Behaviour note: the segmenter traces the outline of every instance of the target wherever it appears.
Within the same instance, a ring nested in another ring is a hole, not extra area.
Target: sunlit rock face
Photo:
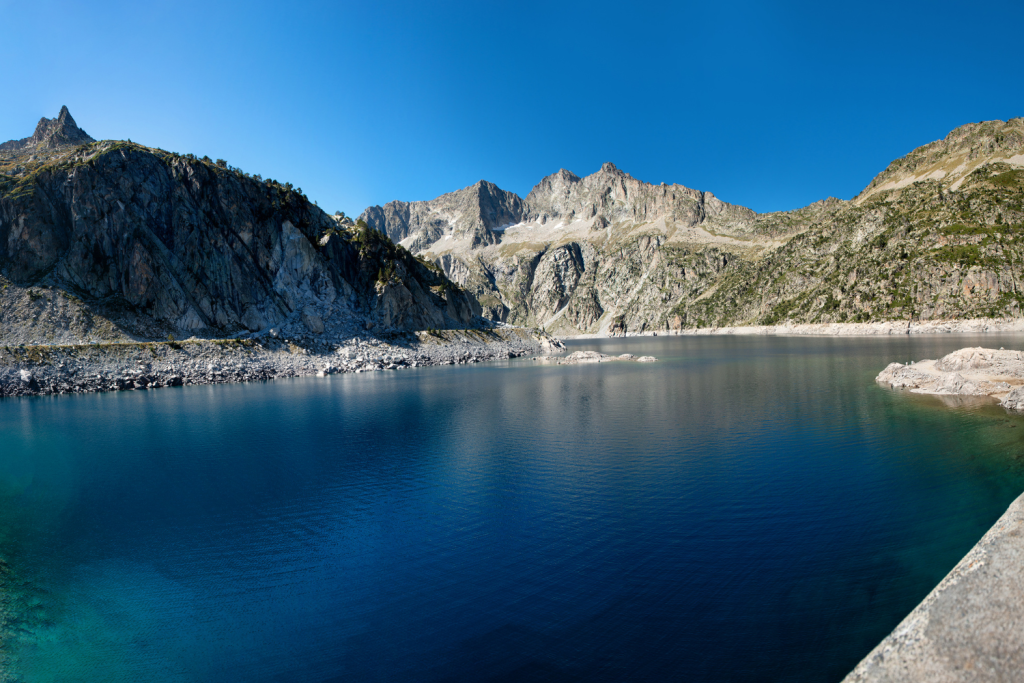
[[[826,199],[793,211],[760,214],[722,201],[712,194],[677,185],[644,183],[607,162],[597,172],[582,178],[564,169],[542,179],[524,199],[483,182],[428,202],[395,202],[365,210],[363,219],[434,263],[478,298],[485,315],[493,319],[540,326],[557,333],[628,332],[758,324],[871,322],[1021,316],[1024,269],[1024,119],[968,124],[892,163],[855,200]]]

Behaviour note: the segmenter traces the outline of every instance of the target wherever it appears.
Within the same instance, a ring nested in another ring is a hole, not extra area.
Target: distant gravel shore
[[[272,380],[276,378],[401,369],[424,366],[466,364],[561,351],[559,341],[519,328],[502,328],[490,330],[447,330],[412,333],[387,341],[370,336],[353,337],[314,351],[290,341],[271,337],[239,340],[190,340],[179,342],[135,342],[52,346],[28,345],[0,347],[0,396],[15,396],[151,389],[158,387]]]
[[[896,321],[861,323],[794,324],[764,326],[746,326],[647,331],[616,336],[636,337],[641,336],[748,335],[846,336],[877,336],[915,334],[964,334],[979,333],[1024,332],[1024,318],[996,319],[983,318],[963,320]],[[565,339],[580,339],[605,338],[611,335],[590,334],[561,337]]]

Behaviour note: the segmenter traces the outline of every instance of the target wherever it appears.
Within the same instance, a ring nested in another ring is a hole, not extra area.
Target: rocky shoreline
[[[557,352],[564,348],[559,341],[522,328],[505,328],[485,330],[445,330],[411,333],[387,340],[365,335],[313,348],[270,336],[256,339],[227,339],[68,345],[24,345],[0,347],[0,397],[152,389],[161,387],[263,381],[277,378],[406,369],[427,366],[466,364]]]
[[[879,336],[933,334],[972,334],[1024,332],[1024,318],[980,318],[959,320],[895,321],[857,323],[825,323],[789,324],[762,326],[755,325],[747,326],[709,327],[675,330],[655,330],[614,335],[596,334],[561,336],[562,339],[586,339],[614,337],[730,335],[805,336]]]

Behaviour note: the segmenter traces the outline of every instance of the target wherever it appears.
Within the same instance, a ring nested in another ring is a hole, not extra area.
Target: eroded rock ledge
[[[1024,352],[1012,350],[976,348],[963,348],[936,360],[925,360],[911,364],[891,363],[876,378],[877,382],[887,384],[894,388],[907,388],[916,393],[940,395],[989,396],[995,398],[1008,410],[1024,411]]]

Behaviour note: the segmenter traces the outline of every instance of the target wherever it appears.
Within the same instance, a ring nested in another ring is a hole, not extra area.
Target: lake
[[[660,362],[558,366],[521,359],[502,363],[152,391],[0,400],[0,662],[9,681],[838,681],[934,587],[1024,489],[1024,422],[989,401],[941,399],[878,387],[872,379],[889,361],[934,358],[963,346],[1024,347],[1024,336],[944,336],[882,338],[666,337],[568,342],[569,349],[655,355]]]

